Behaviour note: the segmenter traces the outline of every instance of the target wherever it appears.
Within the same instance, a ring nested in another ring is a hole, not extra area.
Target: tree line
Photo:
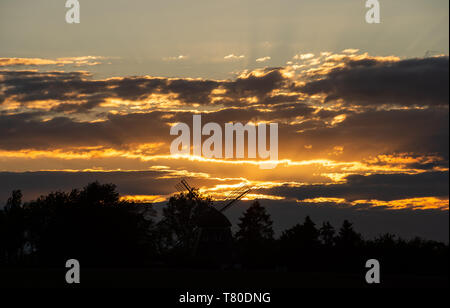
[[[318,226],[308,215],[302,221],[283,232],[279,238],[274,238],[273,223],[266,209],[256,200],[240,217],[236,232],[232,234],[226,226],[219,230],[213,224],[210,229],[223,237],[204,240],[202,245],[215,252],[207,257],[199,247],[199,234],[203,232],[203,240],[208,229],[199,230],[198,221],[212,206],[212,199],[199,194],[181,193],[171,197],[164,208],[161,219],[156,219],[156,212],[151,204],[140,204],[121,200],[115,185],[93,182],[81,189],[74,189],[69,192],[53,192],[23,204],[21,190],[15,190],[0,213],[0,266],[5,267],[59,267],[68,259],[77,258],[84,266],[101,267],[221,267],[252,269],[274,269],[304,271],[364,271],[364,262],[369,259],[379,259],[384,271],[414,273],[448,273],[448,244],[417,238],[406,240],[391,234],[384,234],[372,239],[366,239],[354,229],[352,223],[346,220],[337,229],[327,220]],[[227,223],[224,219],[216,213],[208,212],[213,222]]]

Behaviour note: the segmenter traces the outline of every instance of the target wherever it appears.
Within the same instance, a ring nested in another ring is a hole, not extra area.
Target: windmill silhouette
[[[223,213],[234,204],[245,196],[252,188],[245,183],[228,193],[221,207],[215,206],[211,203],[205,206],[204,203],[197,202],[197,208],[202,204],[202,208],[198,211],[194,208],[191,213],[200,213],[194,218],[195,224],[194,234],[195,238],[194,245],[191,252],[193,256],[203,261],[207,261],[215,263],[222,263],[227,262],[230,258],[232,239],[231,227],[232,225],[228,219]],[[176,189],[181,193],[188,192],[195,200],[200,201],[201,199],[197,189],[189,184],[186,179],[183,179],[175,185]]]
[[[229,208],[232,204],[241,199],[251,190],[250,186],[244,183],[243,183],[229,193],[227,195],[224,201],[226,204],[218,212],[222,212]],[[188,183],[186,179],[182,179],[180,182],[175,185],[175,187],[179,192],[183,192],[188,191],[195,199],[199,199],[199,194],[195,187],[193,187]]]

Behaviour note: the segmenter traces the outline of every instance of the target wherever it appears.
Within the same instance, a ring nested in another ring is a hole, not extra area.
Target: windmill
[[[184,179],[183,178],[180,182],[175,185],[175,187],[179,192],[183,192],[186,190],[190,193],[197,199],[198,199],[198,194],[193,187],[190,186],[188,182]]]
[[[218,210],[219,212],[223,212],[227,209],[233,204],[243,198],[252,188],[248,185],[244,183],[228,193],[224,201],[226,203],[223,207]],[[196,189],[189,184],[186,179],[182,179],[180,182],[175,185],[175,188],[181,193],[188,191],[195,199],[199,200],[199,195]]]
[[[192,255],[205,261],[220,262],[226,262],[230,257],[232,239],[231,228],[231,223],[223,213],[225,211],[242,198],[252,189],[246,184],[242,184],[228,194],[224,201],[224,205],[220,207],[210,204],[202,207],[200,211],[192,210],[192,213],[198,213],[197,217],[194,217],[195,223],[194,235],[195,237],[194,245],[192,248]],[[175,185],[178,191],[183,192],[188,191],[196,200],[200,201],[200,197],[196,189],[189,184],[184,178],[180,182]],[[199,201],[197,207],[201,204]]]

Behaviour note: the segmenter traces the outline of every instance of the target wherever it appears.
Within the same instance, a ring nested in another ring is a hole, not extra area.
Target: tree
[[[22,194],[21,190],[13,190],[11,197],[8,198],[5,208],[6,211],[8,211],[20,208],[20,207],[22,203]]]
[[[272,221],[269,214],[266,211],[264,207],[262,207],[258,201],[254,201],[252,205],[245,211],[238,225],[239,229],[235,235],[237,241],[238,255],[241,263],[250,268],[258,268],[267,266],[274,262],[274,247]]]
[[[349,248],[347,249],[355,248],[361,245],[363,241],[362,237],[359,233],[355,232],[353,228],[353,224],[348,221],[349,220],[344,220],[343,224],[339,231],[339,234],[337,238],[337,244],[342,248]]]
[[[335,230],[333,226],[327,221],[322,224],[322,226],[319,231],[320,235],[320,238],[323,244],[327,247],[331,247],[334,245],[335,241]]]
[[[0,264],[6,263],[6,239],[7,241],[6,232],[6,223],[7,221],[5,216],[6,216],[3,210],[0,210]]]
[[[14,190],[8,199],[4,209],[4,224],[2,228],[4,247],[4,257],[7,263],[14,263],[20,261],[23,256],[25,240],[25,232],[24,227],[25,223],[24,216],[24,211],[22,207],[22,194],[20,190]]]
[[[151,205],[138,206],[133,203],[121,201],[114,185],[95,182],[89,184],[81,190],[75,189],[69,193],[61,192],[53,192],[20,206],[21,193],[15,192],[8,200],[7,208],[4,219],[7,226],[7,235],[14,234],[21,235],[22,242],[14,244],[15,249],[20,253],[26,243],[31,249],[28,253],[29,257],[33,257],[41,265],[55,265],[59,266],[69,259],[77,259],[85,265],[100,267],[104,266],[123,265],[130,266],[143,265],[153,254],[153,240],[152,236],[153,222],[150,215],[152,211]],[[11,214],[20,210],[21,225],[17,223],[17,218]],[[15,226],[13,230],[10,225]]]
[[[246,211],[240,219],[240,223],[238,225],[239,229],[236,235],[236,239],[241,242],[252,243],[259,243],[271,240],[273,239],[272,221],[269,214],[267,214],[265,208],[261,206],[259,202],[255,201]]]
[[[203,196],[196,190],[191,192],[176,194],[169,199],[167,206],[163,210],[163,218],[158,224],[159,245],[161,252],[169,250],[172,248],[177,248],[186,252],[191,250],[195,241],[195,232],[197,224],[197,219],[202,212],[212,205],[212,201],[210,198]]]
[[[284,231],[280,238],[280,252],[279,256],[280,258],[279,262],[295,268],[311,269],[315,266],[317,258],[320,254],[319,249],[320,249],[319,232],[315,226],[315,224],[308,215],[306,216],[303,224],[297,224],[291,228]]]
[[[304,223],[302,225],[298,224],[291,228],[283,232],[281,238],[282,241],[289,242],[289,245],[293,245],[298,246],[302,248],[309,248],[309,249],[317,247],[320,244],[319,239],[319,232],[316,228],[314,223],[309,216],[306,216]]]

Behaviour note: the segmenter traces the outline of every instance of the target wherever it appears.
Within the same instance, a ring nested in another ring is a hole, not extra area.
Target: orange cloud
[[[105,57],[95,56],[81,56],[79,57],[67,57],[54,59],[34,58],[0,58],[0,66],[36,66],[51,65],[62,66],[66,65],[83,66],[91,66],[101,64],[100,60],[106,59]]]

